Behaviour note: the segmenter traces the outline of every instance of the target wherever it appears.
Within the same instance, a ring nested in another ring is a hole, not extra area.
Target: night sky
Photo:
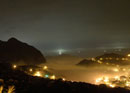
[[[0,40],[7,40],[11,37],[15,37],[22,41],[26,42],[36,47],[42,51],[44,53],[49,53],[55,51],[59,49],[63,49],[69,51],[79,51],[83,50],[90,51],[90,50],[95,51],[101,49],[101,50],[115,48],[126,48],[130,47],[130,0],[1,0],[0,3]]]

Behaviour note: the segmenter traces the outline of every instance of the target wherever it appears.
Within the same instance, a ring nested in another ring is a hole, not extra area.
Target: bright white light
[[[59,55],[62,55],[62,50],[59,50]]]
[[[111,84],[109,86],[113,88],[116,86]]]
[[[58,52],[59,55],[61,55],[66,51],[63,49],[59,49]]]
[[[107,77],[105,77],[104,82],[109,82],[109,78]]]
[[[96,78],[96,83],[98,83],[102,81],[102,78],[98,78],[97,80]]]

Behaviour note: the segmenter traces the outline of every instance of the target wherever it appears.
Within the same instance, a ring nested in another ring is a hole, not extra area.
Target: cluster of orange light
[[[130,80],[129,76],[116,76],[111,78],[106,76],[105,77],[101,77],[96,79],[95,84],[104,84],[108,86],[113,88],[116,87],[121,87],[125,88],[130,89]]]
[[[47,78],[55,80],[56,78],[56,76],[54,75],[49,75],[47,74],[43,75],[42,72],[38,71],[37,71],[32,75],[34,76]],[[48,68],[49,67],[45,66],[44,65],[43,70],[48,70]],[[28,70],[31,72],[34,70],[32,68]],[[64,81],[67,79],[63,78],[61,79]]]

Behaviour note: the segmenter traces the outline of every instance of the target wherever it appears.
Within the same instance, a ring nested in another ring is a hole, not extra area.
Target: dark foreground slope
[[[18,93],[130,93],[130,91],[128,90],[127,90],[120,88],[109,88],[104,85],[99,85],[99,86],[86,83],[81,82],[77,82],[63,81],[59,79],[60,80],[53,80],[41,78],[31,76],[27,75],[21,71],[20,71],[16,69],[12,69],[11,67],[12,66],[7,63],[6,64],[0,63],[0,79],[3,79],[4,81],[2,85],[5,87],[3,88],[7,88],[7,86],[14,85],[15,87],[15,92]]]
[[[18,40],[14,38],[9,39],[6,43],[5,41],[0,41],[0,61],[7,61],[13,63],[18,63],[33,64],[40,64],[45,62],[46,61],[44,57],[41,52],[32,46],[29,45]]]

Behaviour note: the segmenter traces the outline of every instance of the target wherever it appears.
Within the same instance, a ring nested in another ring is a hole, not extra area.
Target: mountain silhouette
[[[84,59],[77,64],[76,65],[84,66],[89,65],[97,64],[95,61],[86,59]]]
[[[46,60],[40,51],[35,48],[34,47],[20,41],[15,38],[11,38],[7,41],[0,41],[0,61],[3,62],[18,63],[28,64],[32,64],[34,65],[41,64],[46,62]]]
[[[99,60],[101,58],[126,58],[126,56],[114,53],[107,53],[100,56],[97,56],[96,59]]]

